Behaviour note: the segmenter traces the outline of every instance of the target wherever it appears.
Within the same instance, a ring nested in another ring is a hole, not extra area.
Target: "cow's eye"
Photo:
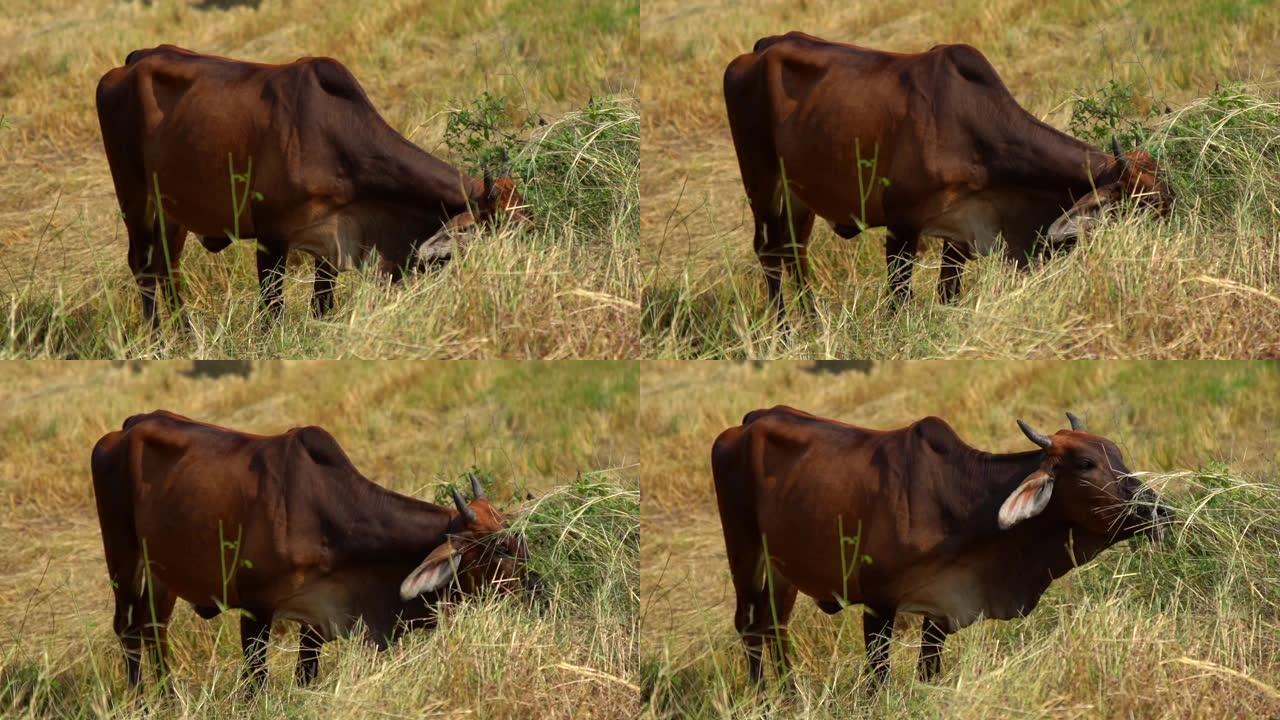
[[[1077,460],[1077,466],[1079,469],[1086,470],[1096,467],[1095,462],[1091,459],[1086,457],[1082,457]]]

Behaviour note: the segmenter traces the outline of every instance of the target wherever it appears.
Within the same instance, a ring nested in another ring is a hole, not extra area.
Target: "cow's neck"
[[[1021,129],[1012,136],[1018,139],[1012,142],[1006,140],[993,145],[1002,149],[995,161],[993,168],[995,176],[1011,187],[1032,188],[1043,188],[1056,194],[1066,190],[1074,200],[1091,189],[1119,180],[1118,166],[1113,157],[1102,150],[1070,136],[1042,122],[1020,108],[1016,108],[1022,117],[1011,120],[1011,124]]]
[[[1033,473],[1043,462],[1044,453],[1040,451],[1005,454],[999,454],[974,451],[966,457],[953,459],[948,478],[930,498],[939,505],[935,511],[939,517],[950,519],[947,535],[958,541],[965,542],[1000,532],[997,522],[998,511],[1001,505],[1026,477]]]
[[[359,170],[363,176],[357,180],[365,187],[376,189],[382,196],[382,201],[403,204],[407,210],[420,209],[427,212],[444,214],[450,217],[464,211],[477,195],[477,181],[446,162],[428,153],[397,134],[378,140]]]
[[[443,541],[456,515],[451,510],[399,494],[366,481],[362,483],[349,483],[347,492],[332,495],[327,518],[340,531],[341,543],[340,561],[402,562],[416,564]]]
[[[1051,507],[1042,514],[1006,530],[999,529],[997,518],[999,507],[1020,483],[1039,466],[1044,454],[1039,451],[1013,454],[977,453],[955,467],[956,474],[946,485],[952,491],[937,494],[938,516],[957,520],[946,529],[938,546],[907,569],[899,581],[898,590],[903,608],[947,619],[954,631],[981,617],[1006,619],[1030,612],[1053,579],[1092,559],[1108,545],[1106,538],[1074,528]]]

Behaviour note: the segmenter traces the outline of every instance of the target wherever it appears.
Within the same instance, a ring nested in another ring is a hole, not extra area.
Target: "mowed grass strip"
[[[644,163],[642,181],[643,348],[649,356],[678,358],[751,357],[1255,357],[1280,355],[1280,186],[1280,157],[1272,140],[1280,131],[1273,55],[1280,40],[1280,7],[1256,2],[1132,2],[1121,5],[962,0],[924,7],[914,3],[760,2],[747,7],[721,2],[677,3],[657,0],[647,4],[642,30]],[[1134,91],[1134,111],[1149,117],[1147,147],[1167,168],[1180,201],[1172,217],[1164,222],[1138,213],[1119,213],[1077,248],[1021,274],[996,257],[971,262],[964,273],[962,294],[954,307],[936,304],[939,242],[927,239],[913,278],[914,300],[898,313],[887,307],[883,230],[843,241],[818,221],[810,244],[817,312],[784,337],[766,313],[763,274],[752,250],[752,224],[725,115],[721,83],[724,67],[761,37],[794,29],[875,48],[913,52],[941,43],[967,42],[985,53],[1022,106],[1057,127],[1067,129],[1073,100],[1114,82]]]
[[[757,367],[750,363],[656,363],[642,372],[640,422],[643,497],[641,575],[643,717],[673,718],[1030,717],[1271,717],[1280,709],[1280,475],[1280,445],[1268,430],[1280,416],[1280,365],[1256,362],[1135,362],[973,361],[877,363],[869,375],[812,373],[808,362],[779,361]],[[1177,510],[1178,522],[1163,545],[1138,540],[1120,544],[1053,584],[1031,615],[1015,621],[982,621],[948,638],[941,677],[927,685],[913,679],[921,636],[918,617],[899,619],[892,646],[893,677],[878,695],[868,693],[860,607],[831,618],[801,596],[790,624],[798,693],[790,699],[772,692],[762,704],[748,683],[742,647],[733,627],[734,601],[708,462],[712,440],[749,410],[781,403],[868,427],[893,429],[932,413],[946,419],[968,443],[986,451],[1009,452],[1029,449],[1014,420],[1021,417],[1046,433],[1067,426],[1064,409],[1081,414],[1091,430],[1118,442],[1127,462]]]
[[[637,367],[628,363],[260,362],[248,378],[195,379],[187,375],[187,363],[151,363],[138,373],[106,363],[14,362],[0,366],[0,380],[10,404],[0,414],[0,538],[9,549],[0,563],[0,713],[5,718],[140,717],[280,718],[433,717],[633,717],[638,711],[638,631],[639,495],[636,450],[622,434],[635,423]],[[454,607],[435,631],[409,633],[383,654],[353,638],[324,645],[317,682],[303,691],[291,685],[298,635],[290,623],[277,626],[269,647],[270,682],[256,700],[243,699],[238,620],[233,612],[204,622],[180,602],[170,629],[176,697],[129,700],[121,652],[111,627],[112,605],[88,470],[88,455],[96,439],[134,413],[164,407],[235,428],[266,433],[316,423],[331,431],[363,473],[377,483],[425,500],[440,497],[473,465],[487,478],[487,494],[529,541],[533,568],[545,577],[550,595],[538,609],[498,598],[477,598]]]
[[[633,0],[577,0],[569,4],[494,2],[328,3],[319,14],[289,1],[218,10],[194,4],[24,2],[0,21],[0,111],[5,117],[0,147],[0,301],[5,319],[0,344],[2,357],[332,357],[336,356],[529,357],[634,357],[638,352],[639,116],[634,96],[638,82],[628,58],[637,34],[640,6]],[[501,227],[485,233],[454,266],[390,288],[372,269],[341,275],[334,313],[320,322],[307,315],[312,262],[296,256],[286,279],[286,317],[279,327],[266,329],[259,306],[251,242],[211,256],[190,237],[183,259],[191,332],[179,330],[176,323],[152,336],[141,322],[138,293],[126,263],[127,244],[97,126],[92,94],[98,78],[133,50],[163,42],[248,60],[283,63],[305,55],[332,55],[351,68],[386,121],[421,147],[457,165],[463,160],[443,144],[448,110],[460,109],[485,92],[508,99],[512,124],[529,114],[546,122],[523,136],[514,154],[544,159],[520,185],[538,222],[524,230]]]

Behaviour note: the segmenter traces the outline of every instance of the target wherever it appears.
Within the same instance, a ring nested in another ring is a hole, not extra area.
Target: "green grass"
[[[631,363],[387,362],[260,362],[248,378],[193,379],[185,375],[188,363],[147,363],[138,374],[106,363],[0,362],[0,386],[9,402],[0,415],[0,538],[6,548],[0,567],[0,718],[128,718],[186,716],[221,718],[459,717],[630,717],[638,711],[639,494],[635,449],[621,435],[635,423],[636,367]],[[529,541],[531,568],[543,576],[549,594],[533,607],[500,598],[474,598],[453,607],[436,630],[408,633],[382,654],[353,638],[325,644],[316,684],[304,690],[291,684],[297,646],[294,625],[278,624],[270,642],[268,685],[253,701],[241,697],[239,625],[233,612],[205,622],[180,603],[170,627],[176,697],[166,701],[152,692],[132,702],[125,688],[122,655],[111,628],[112,604],[87,468],[88,453],[96,439],[131,415],[158,407],[246,430],[268,433],[314,422],[331,431],[366,477],[400,492],[430,500],[474,466],[485,476],[487,494]]]

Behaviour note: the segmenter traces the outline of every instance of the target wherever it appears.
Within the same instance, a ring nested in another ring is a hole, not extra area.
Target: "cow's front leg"
[[[895,612],[895,608],[867,606],[864,610],[863,622],[864,640],[867,656],[874,680],[873,690],[888,679],[890,669],[889,660],[889,645],[892,635]]]
[[[269,639],[272,617],[272,611],[262,609],[252,610],[246,609],[241,616],[240,623],[242,649],[246,663],[244,676],[245,682],[245,694],[251,696],[257,692],[265,681],[267,676],[266,657],[267,644]]]
[[[257,271],[262,303],[268,314],[269,319],[277,321],[282,317],[284,308],[283,283],[286,262],[286,252],[281,245],[260,239],[257,255]]]
[[[910,297],[911,291],[910,283],[919,240],[919,232],[911,228],[901,227],[889,227],[886,239],[886,259],[888,275],[888,287],[891,293],[891,302],[896,306]]]
[[[328,258],[316,257],[315,262],[315,273],[312,304],[313,315],[318,318],[325,316],[333,306],[333,292],[338,269]]]
[[[295,682],[300,687],[309,685],[314,679],[318,672],[320,649],[324,641],[318,629],[313,626],[305,624],[300,629],[300,648],[299,657],[295,670]]]
[[[941,656],[947,632],[943,626],[931,618],[926,617],[923,622],[922,631],[922,640],[917,675],[920,680],[927,682],[933,678],[939,671],[941,667]]]
[[[953,302],[961,287],[961,276],[965,265],[970,255],[966,245],[956,243],[950,240],[944,240],[938,289],[939,301],[944,304]]]

